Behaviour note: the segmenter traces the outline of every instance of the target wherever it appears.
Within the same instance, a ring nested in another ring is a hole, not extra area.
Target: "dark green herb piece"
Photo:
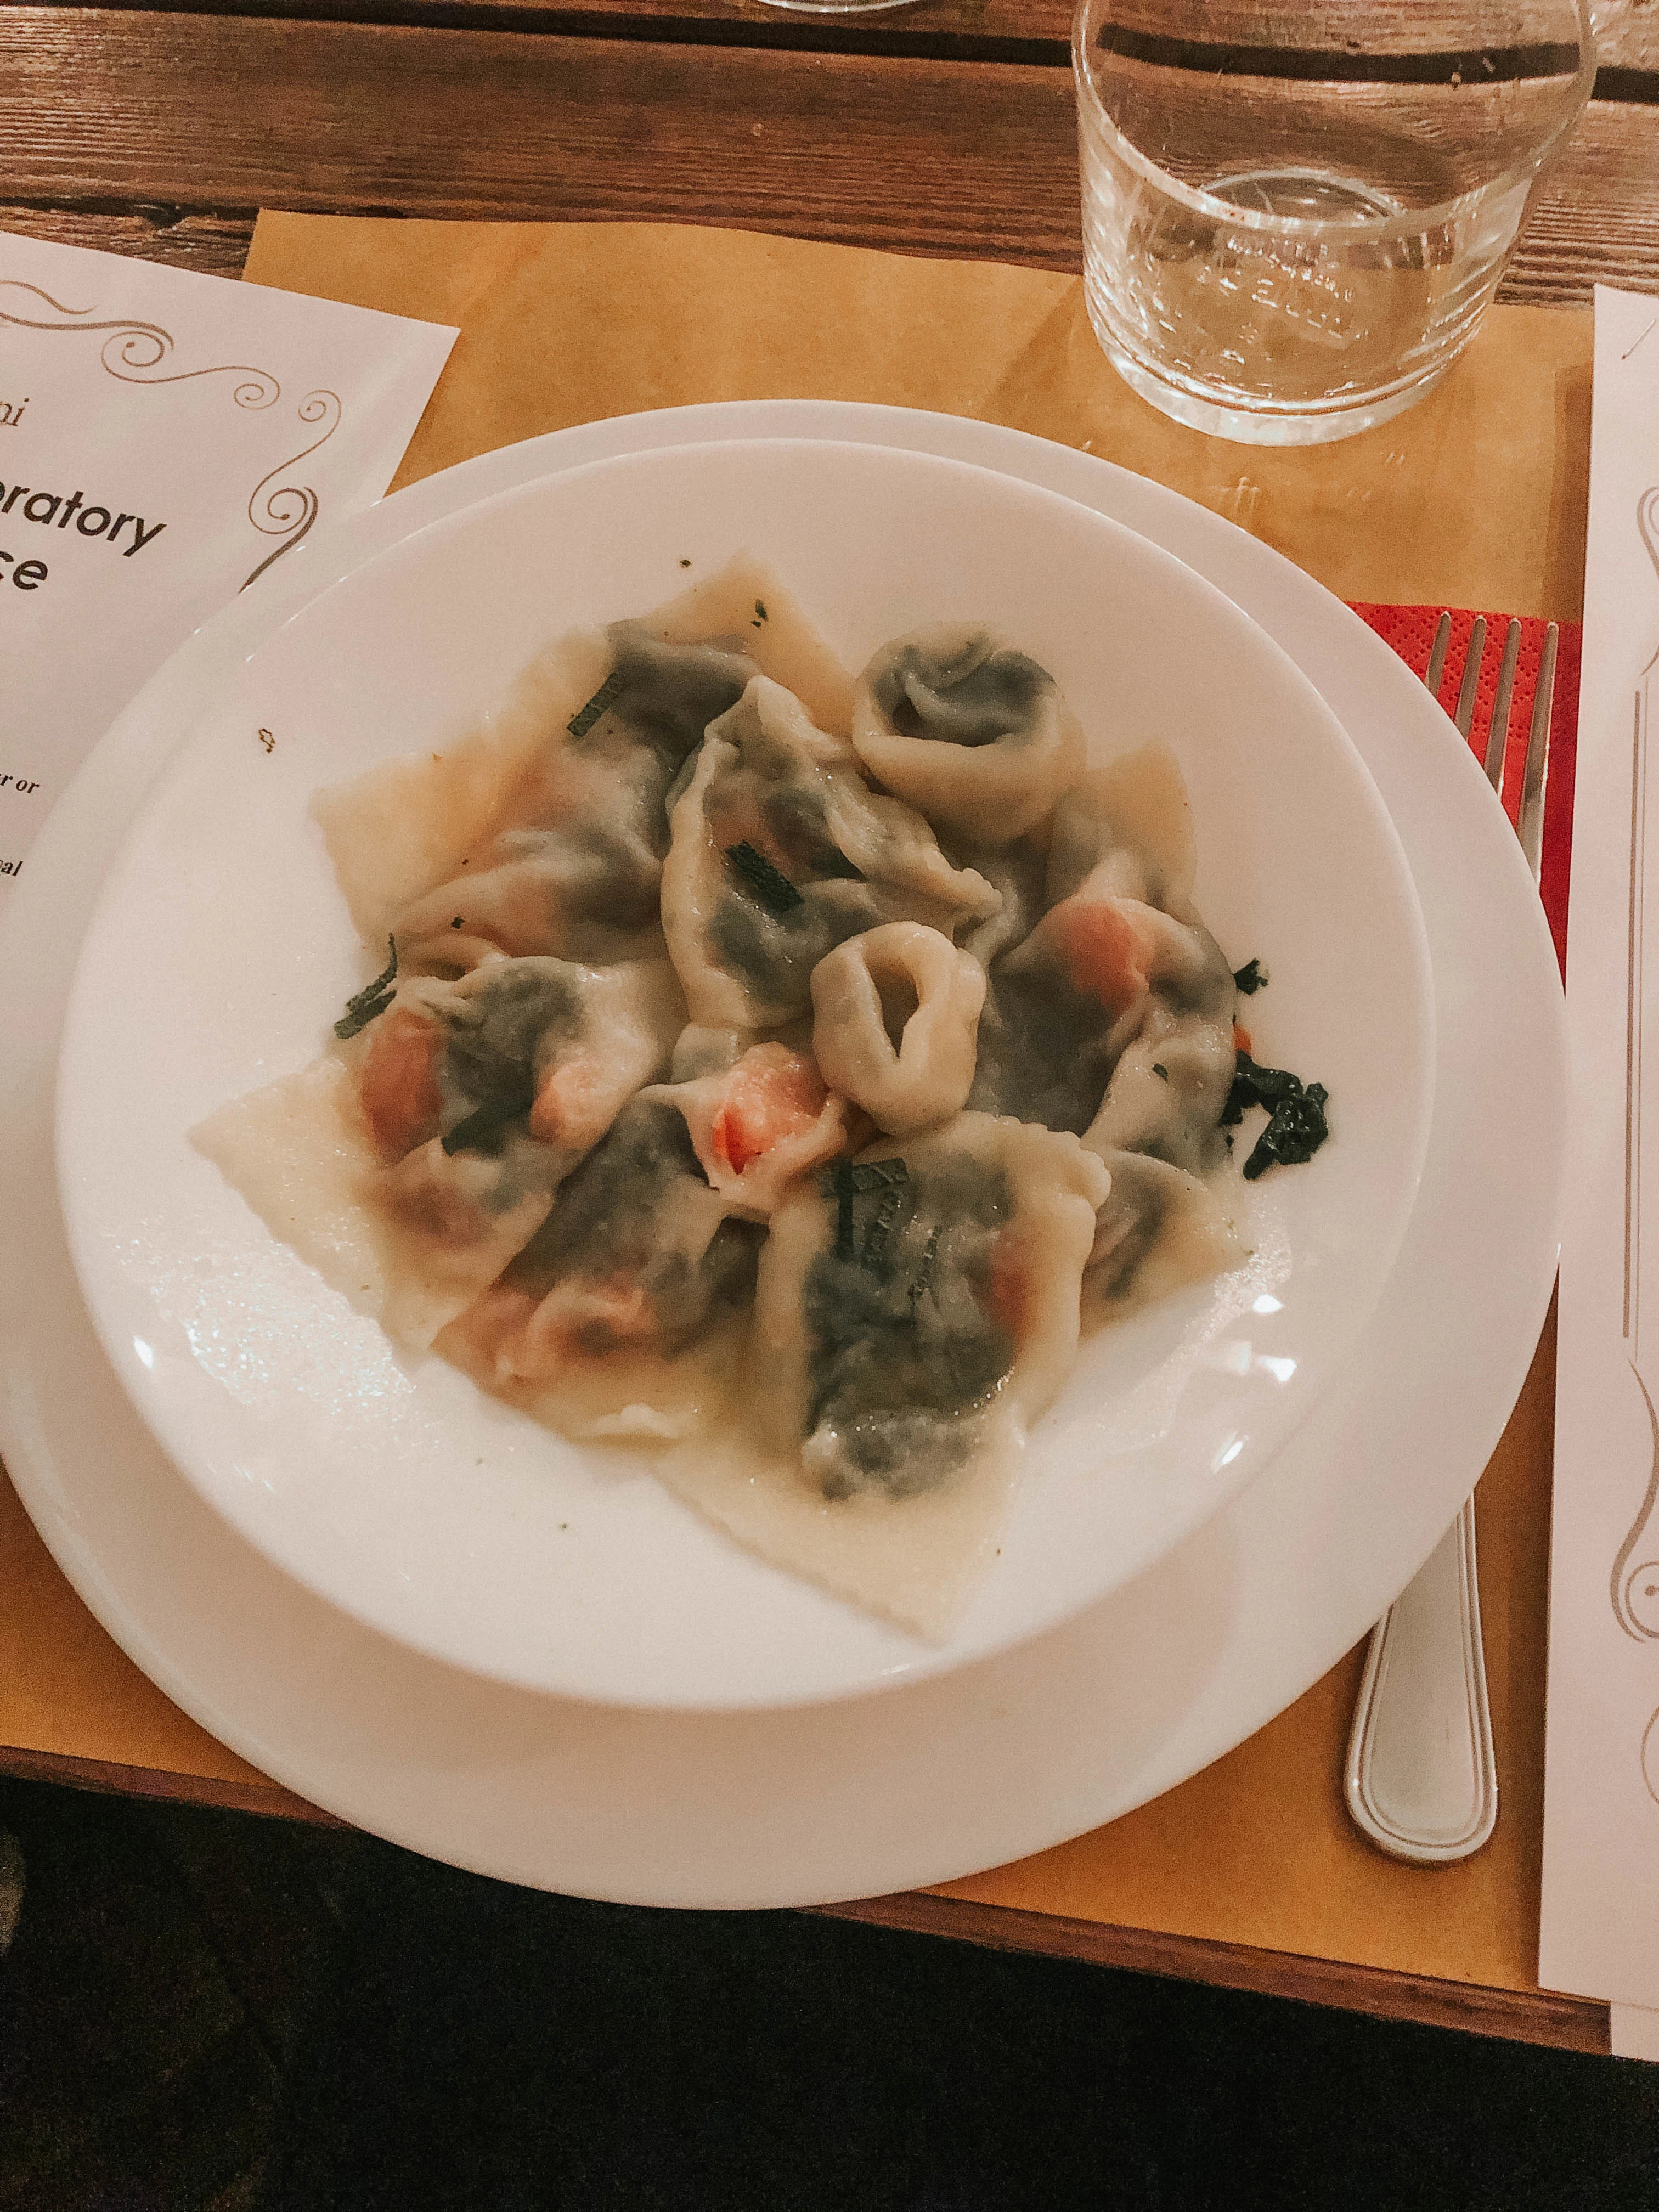
[[[1248,1054],[1237,1055],[1234,1081],[1220,1121],[1224,1127],[1238,1124],[1246,1108],[1258,1105],[1267,1109],[1271,1118],[1243,1168],[1245,1179],[1256,1180],[1271,1164],[1299,1164],[1310,1159],[1329,1134],[1326,1109],[1328,1090],[1320,1083],[1305,1085],[1292,1073],[1258,1066]]]
[[[453,929],[461,929],[464,926],[464,917],[458,915],[453,919],[451,926]]]
[[[836,1253],[836,1258],[849,1261],[855,1256],[854,1206],[855,1187],[851,1164],[842,1160],[823,1178],[827,1186],[826,1195],[833,1195],[837,1202]]]
[[[348,1000],[345,1014],[333,1024],[336,1036],[343,1040],[351,1039],[386,1009],[392,999],[398,967],[398,957],[394,941],[388,939],[390,959],[386,969],[361,992]]]
[[[858,1164],[852,1170],[854,1188],[860,1192],[908,1183],[908,1170],[902,1158],[894,1157]]]
[[[527,1087],[487,1101],[441,1138],[442,1152],[451,1156],[464,1151],[488,1152],[510,1122],[529,1113],[534,1103],[534,1091]]]
[[[1170,1079],[1166,1067],[1161,1064],[1152,1063],[1152,1072],[1167,1083]]]
[[[583,738],[621,694],[627,680],[621,668],[615,668],[595,693],[567,724],[568,732],[574,738]]]
[[[931,1231],[916,1276],[908,1292],[913,1322],[921,1300],[929,1289],[937,1269],[938,1254],[943,1224],[936,1223]]]
[[[845,1179],[854,1192],[860,1194],[874,1189],[904,1184],[909,1180],[903,1158],[896,1157],[854,1164],[844,1160],[821,1172],[818,1187],[825,1196],[836,1195]]]
[[[750,626],[759,627],[769,619],[768,611],[763,603],[757,599],[754,603],[757,620]]]
[[[904,1198],[902,1188],[890,1183],[884,1191],[866,1237],[863,1254],[863,1265],[872,1267],[879,1267],[883,1261],[890,1234],[904,1208]]]
[[[1253,957],[1241,969],[1235,971],[1233,978],[1237,988],[1243,995],[1250,996],[1270,982],[1270,975],[1261,966],[1258,958]]]
[[[1289,1072],[1266,1067],[1255,1063],[1249,1054],[1241,1051],[1236,1054],[1235,1072],[1227,1102],[1218,1119],[1224,1127],[1238,1125],[1247,1107],[1261,1105],[1271,1111],[1281,1100],[1299,1094],[1303,1087],[1298,1079]]]
[[[1298,1097],[1281,1101],[1274,1109],[1269,1121],[1246,1162],[1243,1172],[1247,1180],[1255,1180],[1272,1164],[1296,1164],[1308,1162],[1329,1134],[1325,1109],[1329,1096],[1326,1087],[1316,1083],[1308,1086]]]
[[[777,919],[804,903],[801,892],[767,858],[745,841],[726,848],[725,857],[735,872],[763,908]]]
[[[880,1189],[884,1194],[866,1239],[862,1262],[873,1265],[879,1261],[890,1231],[903,1207],[898,1188],[908,1182],[908,1171],[902,1158],[896,1158],[855,1164],[843,1159],[819,1175],[818,1188],[826,1199],[833,1198],[838,1205],[835,1256],[848,1261],[857,1257],[854,1210],[856,1196]]]

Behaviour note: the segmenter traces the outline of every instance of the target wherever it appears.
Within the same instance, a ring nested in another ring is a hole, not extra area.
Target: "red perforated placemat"
[[[1582,629],[1578,623],[1559,624],[1546,800],[1540,892],[1564,974],[1565,967]],[[1487,626],[1486,651],[1469,742],[1479,760],[1485,757],[1504,641],[1510,617],[1487,611],[1458,610],[1452,612],[1452,629],[1439,697],[1449,715],[1455,703],[1472,629],[1478,614],[1485,611]],[[1522,617],[1504,777],[1504,800],[1512,823],[1517,818],[1526,749],[1547,623],[1541,619]],[[1442,608],[1354,603],[1354,610],[1421,678],[1425,672]]]

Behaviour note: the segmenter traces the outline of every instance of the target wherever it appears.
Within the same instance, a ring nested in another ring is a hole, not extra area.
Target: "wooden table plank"
[[[227,278],[238,277],[246,259],[254,218],[253,212],[240,210],[226,215],[189,213],[177,207],[154,206],[143,209],[41,206],[0,202],[0,230],[49,240],[54,242],[150,260]]]
[[[972,1942],[995,1948],[1034,1953],[1362,2012],[1372,2017],[1436,2026],[1559,2048],[1606,2054],[1610,2049],[1607,2005],[1554,1992],[1501,1990],[1220,1942],[1206,1942],[1049,1913],[1040,1914],[932,1893],[911,1893],[817,1909],[828,1916]]]
[[[577,36],[792,46],[865,53],[1021,61],[1067,68],[1073,10],[1069,0],[925,0],[829,14],[757,0],[239,0],[204,14],[279,14],[289,18],[478,28],[508,28]],[[1602,96],[1659,100],[1659,0],[1629,0],[1609,15],[1597,38]],[[1303,50],[1309,42],[1306,10],[1294,2],[1267,15],[1255,0],[1217,1],[1209,10],[1209,39],[1215,44]],[[1420,49],[1416,0],[1395,0],[1378,10],[1378,50]],[[1148,15],[1154,27],[1156,0],[1149,0]]]
[[[76,9],[11,8],[4,16],[12,98],[0,114],[0,175],[43,234],[94,240],[103,221],[131,247],[137,238],[125,209],[165,203],[190,219],[155,234],[161,258],[228,267],[234,249],[224,225],[264,204],[304,210],[526,220],[690,220],[933,255],[1006,260],[1073,272],[1080,264],[1077,161],[1070,80],[1051,68],[720,49],[501,33]],[[1501,296],[1543,305],[1584,301],[1595,281],[1659,289],[1659,109],[1594,102],[1536,210]]]

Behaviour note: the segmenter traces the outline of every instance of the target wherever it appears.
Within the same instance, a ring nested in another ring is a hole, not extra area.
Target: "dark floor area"
[[[1468,2212],[1659,2212],[1659,2068],[1554,2053],[790,1914],[695,1917],[603,1906],[506,1888],[349,1833],[0,1783],[0,1822],[21,1841],[27,1882],[14,1945],[0,1966],[0,2212],[1043,2212],[1073,2206],[1152,2212],[1370,2206]]]

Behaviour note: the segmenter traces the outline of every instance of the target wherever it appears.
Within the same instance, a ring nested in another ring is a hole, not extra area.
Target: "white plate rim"
[[[383,1649],[288,1589],[255,1590],[247,1560],[222,1559],[236,1591],[179,1614],[134,1524],[136,1477],[99,1496],[83,1457],[60,1469],[53,1451],[41,1340],[14,1330],[0,1356],[4,1437],[18,1488],[60,1565],[118,1640],[185,1709],[282,1783],[396,1841],[506,1878],[628,1901],[728,1906],[822,1901],[950,1878],[1082,1832],[1163,1791],[1237,1743],[1318,1678],[1423,1560],[1495,1442],[1529,1362],[1553,1281],[1565,1080],[1548,935],[1516,846],[1468,753],[1412,705],[1421,696],[1386,646],[1291,564],[1206,511],[1108,464],[995,426],[846,403],[750,402],[586,426],[477,460],[321,540],[289,582],[285,604],[297,604],[386,527],[404,528],[490,483],[606,450],[742,431],[845,435],[963,453],[1103,506],[1209,574],[1285,642],[1356,735],[1398,750],[1403,726],[1431,750],[1432,806],[1401,787],[1411,807],[1413,866],[1471,922],[1505,911],[1506,954],[1447,941],[1442,1028],[1495,992],[1524,1012],[1534,1052],[1525,1097],[1506,1125],[1545,1163],[1527,1209],[1501,1208],[1502,1295],[1463,1317],[1478,1357],[1476,1393],[1462,1373],[1400,1414],[1395,1449],[1416,1454],[1416,1491],[1380,1515],[1360,1484],[1320,1473],[1356,1415],[1332,1401],[1235,1507],[1137,1589],[1025,1653],[878,1701],[883,1741],[836,1741],[837,1712],[674,1726],[498,1692],[475,1708],[449,1672]],[[76,837],[169,687],[175,713],[213,664],[277,615],[274,604],[222,616],[124,716],[35,850],[72,880]],[[1175,1588],[1224,1639],[1149,1713],[1097,1703],[1124,1683],[1121,1632],[1156,1620]],[[19,1060],[0,1097],[0,1114],[17,1131],[38,1107],[42,1050],[50,1095],[51,992],[33,1009],[36,1065]],[[317,1648],[277,1672],[254,1661],[264,1617],[313,1635]],[[352,1708],[307,1705],[301,1676],[337,1680],[343,1659],[356,1667]],[[1259,1525],[1291,1504],[1302,1516],[1265,1577]],[[1321,1560],[1316,1619],[1285,1608],[1298,1565]],[[12,946],[42,904],[26,878],[0,935]],[[149,1507],[176,1506],[179,1477],[149,1469]],[[13,1273],[0,1282],[15,1318],[27,1318],[31,1287]],[[426,1698],[420,1741],[399,1729],[410,1695]],[[615,1817],[622,1802],[652,1810],[649,1834]],[[1473,1170],[1492,1129],[1462,1130]]]

